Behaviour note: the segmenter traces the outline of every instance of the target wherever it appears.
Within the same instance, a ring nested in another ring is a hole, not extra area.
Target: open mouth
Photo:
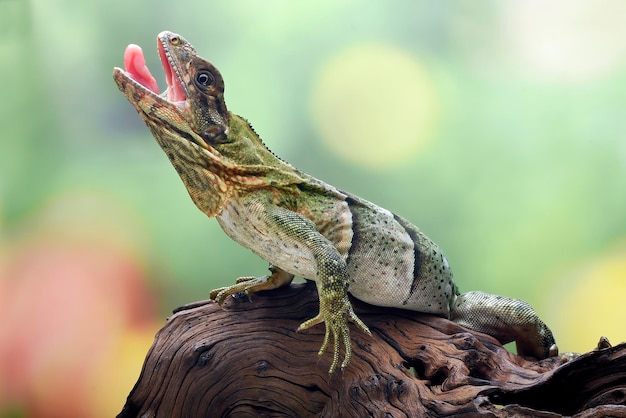
[[[157,83],[146,64],[142,49],[138,45],[132,44],[128,45],[124,53],[124,60],[125,74],[134,81],[150,91],[171,103],[179,107],[184,108],[186,102],[187,96],[179,78],[169,58],[168,52],[166,50],[160,39],[157,42],[160,59],[165,73],[167,86],[166,90],[161,94]]]

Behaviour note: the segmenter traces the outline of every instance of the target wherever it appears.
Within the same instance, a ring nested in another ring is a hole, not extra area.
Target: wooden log
[[[322,325],[299,333],[294,332],[300,323],[318,313],[318,301],[315,286],[311,284],[294,284],[277,290],[255,294],[250,302],[245,296],[229,298],[223,309],[208,300],[180,307],[158,333],[145,361],[142,371],[118,418],[145,417],[438,417],[456,416],[507,417],[515,416],[556,417],[626,416],[626,344],[591,352],[563,364],[559,357],[536,362],[524,359],[507,351],[492,337],[465,329],[443,318],[403,310],[375,307],[353,299],[356,312],[372,331],[371,338],[352,326],[353,358],[347,369],[328,376],[332,348],[320,358],[317,354],[325,333]]]

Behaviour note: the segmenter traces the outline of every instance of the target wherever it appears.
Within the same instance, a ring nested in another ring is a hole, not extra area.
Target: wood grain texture
[[[348,368],[331,376],[327,374],[331,359],[331,349],[321,358],[316,355],[324,335],[323,325],[296,334],[298,324],[317,314],[318,304],[315,285],[293,284],[287,287],[254,295],[253,302],[244,297],[230,298],[223,309],[208,300],[180,307],[158,333],[146,359],[138,380],[118,418],[151,417],[434,417],[459,416],[502,417],[523,416],[546,417],[572,416],[581,417],[609,416],[626,417],[626,344],[591,352],[563,365],[557,357],[534,363],[509,353],[492,337],[467,330],[445,319],[413,312],[376,307],[354,300],[355,310],[374,334],[370,337],[352,327],[353,359]]]

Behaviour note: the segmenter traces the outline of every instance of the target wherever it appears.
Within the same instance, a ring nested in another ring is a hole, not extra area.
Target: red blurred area
[[[146,281],[141,263],[124,249],[90,238],[68,240],[45,236],[27,240],[0,258],[0,304],[3,314],[3,324],[0,328],[0,416],[11,410],[29,417],[92,417],[107,416],[104,411],[120,411],[124,398],[116,400],[117,405],[101,405],[111,397],[104,392],[116,391],[127,394],[133,384],[126,379],[137,378],[143,356],[148,348],[156,325],[155,302]],[[145,345],[134,354],[119,348],[126,344],[124,339],[133,334],[145,335]],[[119,370],[128,355],[137,356],[136,371]],[[102,387],[104,381],[121,387]],[[120,381],[116,376],[124,376],[126,380]]]

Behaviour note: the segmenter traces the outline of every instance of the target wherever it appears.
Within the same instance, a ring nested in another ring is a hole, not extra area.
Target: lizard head
[[[218,214],[232,195],[242,188],[262,187],[272,182],[270,171],[281,163],[262,143],[247,122],[228,111],[224,99],[224,84],[222,76],[213,65],[199,56],[189,42],[179,35],[165,31],[157,36],[157,47],[168,87],[161,93],[155,80],[146,66],[141,47],[129,44],[124,55],[125,69],[115,68],[113,77],[119,88],[135,108],[144,121],[180,176],[195,204],[210,217]],[[273,172],[285,173],[285,168]]]
[[[117,84],[151,129],[155,127],[161,130],[176,130],[177,136],[184,136],[191,142],[205,149],[224,140],[228,134],[230,116],[224,101],[224,84],[221,74],[213,65],[199,56],[189,42],[181,36],[165,30],[157,36],[157,47],[166,78],[167,87],[161,94],[156,81],[146,66],[142,50],[139,46],[131,44],[125,49],[124,60],[125,69],[115,68],[113,76]]]

